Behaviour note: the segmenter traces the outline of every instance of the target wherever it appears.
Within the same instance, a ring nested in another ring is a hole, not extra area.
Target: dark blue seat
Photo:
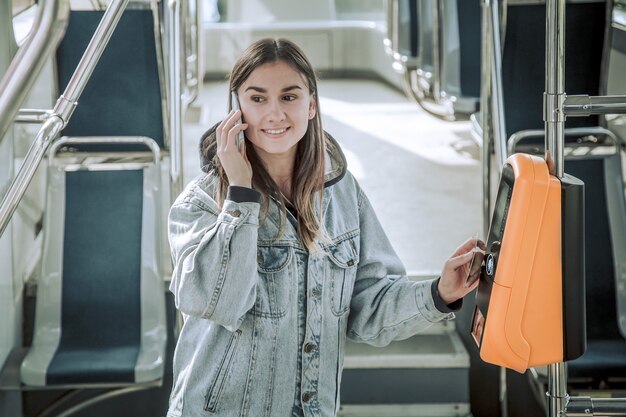
[[[33,343],[21,367],[22,383],[32,386],[104,386],[157,382],[162,379],[165,360],[166,333],[162,230],[160,149],[165,148],[164,107],[159,57],[161,53],[152,9],[138,8],[124,11],[62,135],[75,139],[64,139],[51,150],[44,230],[45,241],[41,276],[38,283]],[[57,74],[60,91],[66,87],[103,15],[104,11],[72,11],[65,36],[56,53]],[[79,159],[62,155],[65,148],[72,148]],[[141,137],[143,142],[134,140],[121,141],[110,137]],[[114,161],[97,159],[104,153]],[[146,152],[152,157],[148,164],[145,160]]]
[[[159,251],[159,187],[160,173],[158,161],[143,168],[115,165],[102,165],[96,170],[83,169],[76,171],[72,161],[56,162],[54,158],[49,170],[44,233],[45,239],[41,274],[37,289],[35,327],[32,345],[21,367],[22,383],[32,386],[71,386],[76,384],[117,385],[161,380],[163,373],[166,337],[164,292]]]
[[[158,49],[155,39],[155,33],[153,12],[148,9],[125,10],[113,34],[80,98],[77,108],[63,132],[64,136],[82,137],[89,136],[143,136],[151,138],[163,149],[167,146],[164,133],[163,96],[159,72]],[[65,88],[103,15],[102,11],[72,11],[64,39],[59,46],[56,55],[59,87],[61,91]],[[88,150],[97,151],[109,151],[117,148],[110,145],[94,145]]]

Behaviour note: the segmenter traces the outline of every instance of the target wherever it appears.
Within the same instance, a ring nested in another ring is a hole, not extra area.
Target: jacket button
[[[316,349],[318,347],[313,343],[306,343],[304,347],[304,351],[305,353],[309,353]]]
[[[302,401],[306,403],[308,403],[315,394],[314,392],[307,392],[309,391],[302,393]]]
[[[241,214],[240,210],[237,209],[230,213],[233,217],[239,217]]]
[[[321,295],[321,291],[317,288],[314,288],[312,291],[312,295],[316,297],[320,296]]]
[[[347,265],[351,267],[352,266],[354,265],[354,260],[350,259],[347,263]]]

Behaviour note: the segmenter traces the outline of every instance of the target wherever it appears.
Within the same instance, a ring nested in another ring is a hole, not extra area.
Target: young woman
[[[235,63],[230,79],[230,88],[238,97],[241,111],[232,111],[202,138],[201,151],[205,174],[191,182],[170,209],[169,236],[174,265],[171,288],[184,319],[174,358],[174,383],[168,416],[334,416],[339,408],[339,392],[346,338],[382,347],[394,340],[408,338],[437,321],[451,319],[463,296],[475,288],[477,282],[467,288],[465,281],[476,240],[468,240],[446,261],[440,279],[423,282],[410,282],[364,193],[346,167],[346,161],[337,142],[322,129],[316,80],[313,69],[300,48],[285,39],[265,39],[252,44]],[[245,131],[245,142],[239,151],[236,136]]]

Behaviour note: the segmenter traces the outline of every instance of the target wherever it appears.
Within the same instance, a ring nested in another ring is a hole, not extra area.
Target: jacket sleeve
[[[168,221],[170,245],[173,263],[173,271],[170,289],[174,295],[176,306],[182,313],[211,320],[232,331],[236,330],[241,324],[247,312],[253,307],[256,297],[256,287],[258,279],[256,256],[260,204],[256,202],[237,202],[230,200],[225,201],[222,210],[218,212],[216,203],[206,204],[202,201],[184,199],[175,203],[170,210]]]
[[[376,346],[384,346],[395,340],[405,339],[429,327],[436,322],[455,317],[451,312],[445,313],[437,309],[431,291],[432,280],[415,282],[408,279],[404,267],[392,247],[368,199],[359,187],[360,250],[358,267],[350,307],[347,336],[354,341],[367,343]]]

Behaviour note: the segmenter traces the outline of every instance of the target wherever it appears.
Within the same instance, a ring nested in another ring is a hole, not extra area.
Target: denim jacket
[[[167,417],[226,416],[291,416],[298,379],[301,406],[306,417],[335,416],[339,408],[339,392],[346,338],[382,347],[394,340],[405,339],[441,320],[453,318],[453,313],[436,308],[433,281],[413,282],[407,279],[405,270],[383,230],[367,198],[355,179],[346,169],[345,159],[337,143],[327,134],[326,173],[322,204],[326,231],[331,240],[320,253],[308,253],[288,220],[279,236],[279,209],[273,201],[265,218],[260,214],[260,203],[227,198],[220,210],[215,200],[217,178],[211,173],[200,176],[189,184],[173,205],[169,214],[169,237],[174,266],[170,288],[184,320],[174,355],[174,383]],[[298,305],[306,308],[303,344],[298,343]],[[305,277],[306,302],[298,303],[298,276]]]

